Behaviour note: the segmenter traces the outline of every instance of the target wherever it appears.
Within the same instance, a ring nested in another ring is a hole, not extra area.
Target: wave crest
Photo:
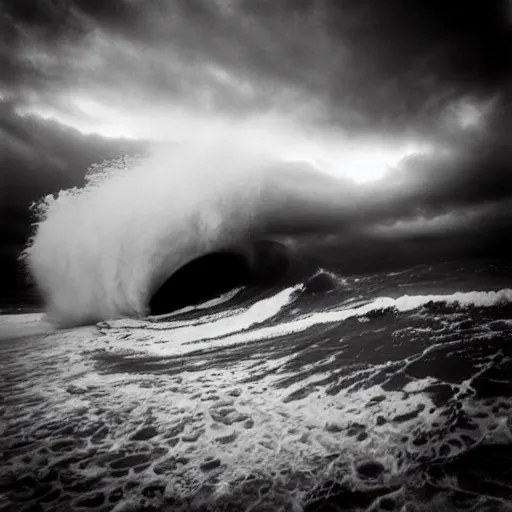
[[[265,185],[261,169],[268,166],[268,159],[247,151],[222,150],[213,143],[207,145],[158,148],[147,157],[131,159],[123,157],[91,167],[84,188],[61,191],[56,197],[46,196],[34,208],[38,220],[34,234],[23,256],[29,272],[44,297],[48,319],[62,326],[72,326],[127,316],[145,316],[149,311],[149,301],[154,293],[166,279],[185,264],[205,254],[236,247],[245,255],[243,247],[258,233],[261,189]]]

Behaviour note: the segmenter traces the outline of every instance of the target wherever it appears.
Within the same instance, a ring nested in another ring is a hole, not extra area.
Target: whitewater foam
[[[498,308],[486,315],[472,307],[493,307],[512,302],[512,290],[375,298],[364,304],[340,304],[331,312],[303,314],[301,326],[346,315],[368,314],[370,328],[354,325],[326,336],[291,337],[236,349],[228,344],[262,335],[258,319],[271,329],[287,307],[301,305],[300,288],[291,288],[241,309],[238,300],[226,301],[232,330],[217,316],[218,338],[200,340],[209,331],[203,317],[216,318],[216,302],[199,305],[200,319],[187,314],[168,322],[136,320],[107,322],[99,330],[87,327],[3,344],[5,415],[10,428],[4,432],[7,464],[0,471],[3,482],[26,482],[29,474],[38,482],[57,472],[69,486],[62,495],[60,477],[44,488],[52,490],[55,507],[63,495],[68,509],[78,508],[95,496],[116,504],[117,510],[168,506],[176,510],[227,509],[231,499],[233,509],[297,510],[321,508],[314,500],[341,489],[340,501],[367,498],[363,510],[388,510],[390,491],[397,509],[416,508],[418,482],[428,481],[427,492],[441,484],[429,468],[449,468],[450,460],[459,461],[454,478],[462,475],[455,488],[471,489],[475,478],[464,480],[463,457],[475,453],[478,469],[487,452],[477,452],[483,445],[511,444],[511,396],[479,395],[483,377],[494,386],[510,372],[505,350],[510,331]],[[403,316],[398,323],[371,313],[381,311],[408,312],[418,309],[417,314]],[[432,302],[457,306],[436,315],[423,306]],[[479,344],[477,336],[492,324],[493,343]],[[489,480],[490,498],[506,485],[506,474],[500,481]],[[377,332],[384,324],[389,328],[380,341],[363,338],[371,332]],[[459,375],[453,368],[460,360],[467,369]],[[191,354],[198,349],[214,349],[224,346],[228,349]],[[179,345],[181,336],[199,341]],[[452,509],[449,505],[431,506],[432,510]],[[38,316],[25,316],[23,322],[38,320]],[[21,496],[12,484],[11,497]],[[378,360],[371,357],[385,345]],[[502,510],[476,506],[474,510]],[[319,350],[311,351],[312,337]],[[12,472],[19,480],[6,479]],[[353,357],[363,350],[360,360]]]
[[[458,292],[448,295],[423,295],[413,296],[405,295],[397,298],[385,297],[378,297],[365,303],[348,304],[337,310],[314,312],[288,322],[281,322],[263,327],[257,326],[275,316],[285,307],[294,303],[304,286],[300,285],[283,291],[246,309],[227,309],[222,312],[193,320],[164,322],[155,324],[145,321],[111,321],[102,324],[109,346],[127,349],[126,337],[128,331],[130,339],[138,341],[131,349],[146,351],[159,356],[175,356],[207,349],[215,349],[284,336],[305,331],[317,325],[342,322],[351,318],[367,319],[367,315],[388,310],[403,312],[412,311],[431,303],[457,304],[461,307],[491,307],[512,302],[512,289],[504,289],[497,291]],[[98,339],[97,343],[102,344],[106,340]],[[151,338],[146,337],[151,331]]]
[[[285,289],[273,296],[259,301],[247,308],[232,311],[227,315],[223,313],[208,315],[208,320],[177,322],[163,322],[156,324],[149,324],[145,321],[139,321],[133,320],[127,324],[125,320],[102,323],[102,327],[111,327],[106,332],[108,337],[110,329],[122,329],[131,338],[139,340],[134,350],[155,349],[160,354],[167,349],[162,347],[162,342],[172,342],[173,348],[172,355],[180,355],[194,351],[204,350],[211,347],[207,340],[224,338],[233,333],[241,333],[274,317],[284,308],[291,303],[303,286],[299,285]],[[215,348],[228,345],[219,341],[215,344]],[[142,340],[147,334],[149,330],[152,334],[151,339]],[[101,339],[90,343],[103,343]],[[128,348],[125,340],[123,348]],[[237,343],[235,338],[230,343]]]
[[[462,307],[472,306],[479,307],[490,307],[512,302],[512,289],[504,289],[499,291],[469,292],[459,292],[449,295],[425,295],[411,296],[405,295],[399,298],[379,297],[364,305],[335,311],[315,313],[303,317],[297,320],[273,326],[266,327],[237,335],[238,341],[242,343],[267,338],[273,338],[306,330],[316,325],[339,322],[355,317],[361,317],[376,312],[393,309],[401,312],[412,311],[430,303],[458,304]]]
[[[54,330],[53,326],[47,322],[43,320],[42,315],[37,313],[30,313],[28,314],[6,314],[0,315],[0,341],[4,339],[26,336],[35,336],[35,335],[48,333]]]

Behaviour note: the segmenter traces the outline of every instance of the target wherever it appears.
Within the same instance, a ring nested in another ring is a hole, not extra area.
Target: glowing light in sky
[[[71,102],[72,107],[77,107],[77,112],[73,114],[50,106],[29,106],[16,109],[20,115],[36,115],[45,119],[51,119],[77,130],[86,135],[94,134],[109,138],[137,138],[137,134],[130,119],[124,117],[118,112],[113,109],[108,108],[90,99],[78,97]]]
[[[304,161],[309,163],[319,170],[334,175],[351,179],[360,184],[381,179],[388,173],[394,169],[403,158],[415,154],[423,154],[435,151],[431,145],[424,143],[393,144],[363,143],[352,142],[349,148],[341,142],[337,148],[327,145],[323,147],[318,147],[308,153],[303,151],[287,158],[292,161]]]
[[[98,102],[91,98],[83,97],[80,96],[73,99],[74,105],[90,119],[89,125],[89,129],[85,128],[86,131],[93,132],[106,137],[115,138],[123,137],[128,138],[136,138],[136,134],[129,119],[123,119],[123,116],[115,109]]]
[[[75,94],[68,99],[73,107],[72,114],[53,109],[33,108],[32,112],[47,118],[53,118],[86,134],[94,133],[106,137],[116,138],[120,137],[158,141],[175,141],[205,139],[220,132],[232,135],[231,143],[249,144],[286,161],[306,162],[320,171],[342,178],[348,178],[359,184],[380,180],[394,169],[403,158],[413,154],[433,152],[433,147],[429,144],[409,141],[359,140],[349,140],[343,132],[339,132],[334,128],[322,130],[291,122],[286,116],[270,115],[240,123],[219,115],[202,115],[174,105],[159,106],[135,105],[131,110],[121,110],[112,105],[106,104],[86,95]],[[466,124],[474,122],[473,118],[476,114],[469,104],[459,110]]]

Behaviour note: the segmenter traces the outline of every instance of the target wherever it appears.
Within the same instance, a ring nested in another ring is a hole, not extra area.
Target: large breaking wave
[[[159,151],[149,157],[134,161],[123,171],[118,165],[105,166],[102,173],[92,174],[84,188],[60,193],[56,199],[47,198],[39,207],[42,216],[33,239],[26,252],[28,268],[45,300],[48,315],[53,321],[65,325],[74,325],[123,316],[143,316],[147,314],[151,295],[173,272],[188,262],[204,254],[242,243],[254,224],[252,217],[260,192],[260,185],[246,159],[243,163],[233,153],[230,160],[212,148],[195,151],[176,148],[172,151]]]
[[[282,267],[282,254],[274,248],[280,244],[270,240],[270,250],[266,245],[263,258],[260,244],[270,237],[270,232],[287,234],[335,222],[344,215],[341,181],[301,164],[286,163],[269,153],[223,136],[203,141],[156,148],[147,156],[131,160],[119,159],[110,164],[97,166],[88,174],[86,187],[60,192],[57,197],[44,198],[36,208],[39,217],[34,234],[24,254],[28,270],[44,299],[48,319],[62,326],[73,326],[122,317],[143,317],[150,312],[151,300],[166,281],[180,269],[204,256],[219,253],[237,255],[243,263],[229,261],[215,271],[198,272],[199,280],[212,279],[221,284],[234,275],[237,264],[239,274],[268,270],[264,259],[278,259],[277,267]],[[169,294],[179,298],[201,287],[203,283],[176,279]],[[174,305],[181,308],[187,304],[177,300]],[[156,312],[166,312],[164,307]]]

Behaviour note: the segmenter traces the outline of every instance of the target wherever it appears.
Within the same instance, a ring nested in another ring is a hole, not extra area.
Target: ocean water
[[[492,260],[417,266],[400,272],[347,276],[325,270],[307,276],[290,286],[238,287],[205,302],[164,315],[101,321],[95,325],[57,330],[43,320],[42,313],[4,311],[0,321],[0,510],[177,511],[292,511],[355,510],[437,511],[441,510],[492,511],[512,510],[512,267]]]
[[[288,237],[354,229],[392,199],[379,196],[379,187],[355,185],[296,163],[283,163],[273,152],[246,145],[260,139],[242,134],[159,150],[135,160],[123,158],[92,167],[85,186],[44,198],[34,209],[37,224],[22,259],[44,303],[44,311],[9,300],[0,312],[0,511],[257,511],[392,510],[408,512],[433,510],[498,511],[512,509],[511,397],[512,267],[502,262],[484,261],[441,263],[370,275],[350,275],[343,271],[343,254],[319,255],[317,266],[302,264]],[[213,267],[197,263],[214,254],[222,255]]]

